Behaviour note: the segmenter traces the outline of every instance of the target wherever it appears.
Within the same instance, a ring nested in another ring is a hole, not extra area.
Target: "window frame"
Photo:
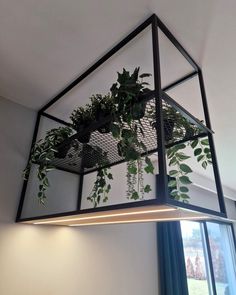
[[[207,223],[215,223],[219,225],[226,225],[230,227],[232,234],[233,241],[233,245],[235,252],[235,256],[236,254],[236,240],[234,228],[232,222],[215,220],[208,219],[210,220],[194,221],[194,220],[190,222],[193,222],[198,223],[200,226],[201,233],[203,244],[204,255],[206,255],[205,259],[209,269],[209,279],[207,279],[208,287],[212,295],[217,295],[216,281],[215,278],[214,269],[211,251],[209,235],[207,225]],[[183,240],[182,229],[181,227],[181,229],[181,236]]]

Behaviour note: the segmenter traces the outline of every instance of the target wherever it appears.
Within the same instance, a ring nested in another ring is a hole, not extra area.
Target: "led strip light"
[[[61,220],[57,220],[39,221],[32,224],[38,225],[36,224],[46,224],[57,223],[61,223],[73,221],[88,220],[113,217],[125,216],[129,216],[141,214],[145,214],[161,212],[166,212],[178,210],[175,208],[166,208],[164,209],[154,209],[146,210],[131,212],[116,213],[103,215],[93,216],[81,217],[77,218],[73,218]]]
[[[184,217],[168,218],[164,218],[146,219],[121,221],[95,222],[79,224],[75,224],[69,225],[67,226],[74,227],[84,226],[93,225],[99,225],[112,224],[137,223],[149,222],[164,221],[169,221],[186,220],[196,220],[207,219],[210,217],[206,216],[197,216],[195,217]]]

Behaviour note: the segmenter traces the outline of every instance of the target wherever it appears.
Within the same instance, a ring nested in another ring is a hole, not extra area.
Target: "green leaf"
[[[188,165],[184,164],[180,164],[180,166],[179,166],[182,171],[186,173],[191,173],[192,171],[192,170]]]
[[[109,179],[113,179],[113,175],[110,173],[109,172],[107,176]]]
[[[173,177],[174,176],[178,175],[179,172],[176,170],[170,170],[169,173],[169,175]]]
[[[177,181],[175,180],[170,180],[168,183],[168,187],[171,187],[172,188],[177,186]]]
[[[154,173],[154,167],[151,163],[151,165],[149,165],[144,168],[145,172],[149,174],[149,173],[152,174]]]
[[[126,150],[125,155],[126,160],[131,161],[129,160],[133,161],[131,160],[137,160],[140,156],[139,152],[137,152],[134,148],[130,148]]]
[[[192,183],[188,176],[183,176],[179,177],[179,179],[182,184],[187,184],[185,185],[190,184]]]
[[[131,199],[138,200],[139,199],[139,195],[136,191],[132,193],[131,198]]]
[[[148,173],[153,174],[154,172],[154,167],[152,163],[152,162],[149,157],[145,157],[145,161],[147,165],[144,169],[146,173]]]
[[[120,136],[120,127],[116,124],[112,124],[111,127],[112,136],[115,138],[119,138]]]
[[[172,157],[174,155],[174,151],[172,149],[168,149],[167,151],[167,155],[168,159]]]
[[[201,139],[201,144],[204,145],[209,145],[209,140],[207,139],[203,139],[202,141]]]
[[[208,148],[204,148],[204,153],[206,153],[206,154],[210,152],[210,149]]]
[[[137,167],[134,165],[129,165],[128,167],[128,171],[131,175],[132,174],[136,175],[137,173]]]
[[[194,149],[198,144],[198,140],[197,139],[191,142],[191,147]]]
[[[213,158],[211,157],[211,153],[208,153],[207,156],[208,160],[209,159]]]
[[[173,148],[177,151],[181,149],[187,148],[186,147],[186,145],[184,144],[179,144],[177,145]]]
[[[207,167],[207,163],[208,165],[207,161],[203,161],[202,164],[202,166],[205,170]]]
[[[138,76],[141,78],[143,78],[153,76],[149,73],[144,73]]]
[[[180,198],[185,199],[190,199],[190,197],[186,194],[180,194]]]
[[[177,164],[177,160],[176,157],[174,157],[170,160],[169,165],[169,166],[173,166]]]
[[[173,191],[169,194],[174,197],[176,197],[178,195],[178,191],[176,190]]]
[[[122,132],[122,134],[121,134],[123,138],[128,140],[131,141],[135,136],[134,132],[131,130],[127,129],[123,129]]]
[[[198,148],[194,150],[194,155],[197,156],[201,154],[202,153],[202,149],[200,148]]]
[[[205,156],[206,155],[201,155],[197,157],[197,161],[200,162]]]
[[[187,187],[182,186],[178,189],[183,193],[185,193],[189,192],[189,189]]]
[[[181,152],[175,154],[178,159],[182,161],[182,160],[186,160],[191,158],[192,157],[188,156],[185,154]]]
[[[150,193],[148,192],[152,191],[151,187],[148,183],[144,188],[144,192],[146,193]]]

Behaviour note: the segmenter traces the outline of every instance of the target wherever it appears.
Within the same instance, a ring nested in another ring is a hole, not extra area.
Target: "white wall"
[[[158,294],[156,244],[155,224],[129,225],[116,225],[84,228],[80,229],[61,227],[44,227],[18,224],[14,223],[22,183],[21,172],[26,162],[33,130],[35,115],[32,111],[0,98],[0,235],[0,295],[50,295],[54,294],[61,295],[69,294],[74,295],[80,294],[87,295],[97,294],[110,295],[125,295],[130,294],[141,295],[146,294],[151,295]]]

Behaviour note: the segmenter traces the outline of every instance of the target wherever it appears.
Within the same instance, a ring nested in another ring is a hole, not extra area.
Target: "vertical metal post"
[[[163,124],[162,101],[161,78],[160,62],[159,47],[158,30],[157,21],[157,17],[154,15],[152,23],[152,35],[153,53],[154,75],[155,96],[156,114],[157,144],[158,158],[159,172],[157,192],[157,198],[162,204],[166,201],[168,197],[167,176],[166,160],[165,155],[164,127]]]
[[[79,177],[79,189],[78,194],[77,207],[78,212],[81,208],[81,206],[82,196],[83,188],[84,174],[80,174]]]
[[[206,221],[202,222],[203,229],[205,241],[206,246],[207,250],[207,255],[210,272],[212,285],[212,287],[213,295],[217,295],[215,279],[213,265],[211,251],[209,237],[207,229]]]
[[[21,195],[17,212],[16,221],[16,223],[20,219],[23,207],[25,196],[26,191],[28,182],[28,178],[27,180],[24,180],[22,189],[21,194]],[[31,145],[30,152],[27,163],[29,162],[32,148],[36,141],[39,127],[41,115],[40,112],[38,112],[35,125],[32,141]]]
[[[218,196],[218,199],[220,208],[220,212],[224,214],[227,214],[225,205],[223,192],[219,171],[216,154],[213,136],[212,135],[211,133],[208,133],[209,142],[210,146],[211,154],[212,158],[213,168],[215,179]],[[211,128],[211,124],[210,119],[209,112],[206,95],[204,83],[204,81],[201,69],[199,69],[198,74],[202,100],[204,113],[205,117],[206,125],[210,130]]]

